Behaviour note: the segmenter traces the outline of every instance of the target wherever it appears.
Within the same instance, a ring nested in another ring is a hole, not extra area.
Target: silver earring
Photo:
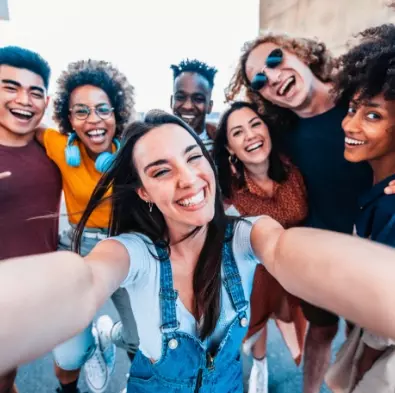
[[[154,204],[150,201],[148,201],[149,211],[151,213],[152,213],[153,205]]]

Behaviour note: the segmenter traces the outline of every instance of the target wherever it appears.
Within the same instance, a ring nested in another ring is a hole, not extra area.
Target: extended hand
[[[395,194],[395,180],[392,180],[385,189],[385,194],[391,195],[389,194]]]

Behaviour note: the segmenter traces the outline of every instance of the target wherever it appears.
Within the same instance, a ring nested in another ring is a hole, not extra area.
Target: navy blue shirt
[[[360,211],[357,218],[356,225],[357,234],[361,237],[370,239],[390,246],[395,247],[395,194],[389,195],[384,194],[384,189],[391,180],[395,180],[395,173],[373,186],[370,190],[360,197],[359,202]]]
[[[281,147],[284,152],[300,170],[305,180],[308,193],[309,214],[306,225],[317,228],[326,229],[346,233],[352,233],[358,210],[358,199],[361,194],[370,189],[373,181],[371,167],[366,163],[351,163],[346,161],[344,157],[344,143],[345,136],[341,126],[341,123],[345,116],[347,111],[345,107],[337,106],[325,113],[311,118],[299,118],[296,128],[282,134]]]

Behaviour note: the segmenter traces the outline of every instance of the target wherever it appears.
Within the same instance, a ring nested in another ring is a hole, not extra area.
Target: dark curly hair
[[[278,143],[277,138],[279,134],[275,128],[279,126],[273,123],[273,118],[259,113],[256,105],[252,103],[238,101],[231,104],[229,108],[222,114],[217,128],[213,155],[217,168],[220,187],[224,197],[228,199],[232,197],[232,184],[236,183],[236,187],[242,188],[245,184],[244,167],[243,163],[239,160],[235,164],[239,177],[232,176],[229,161],[230,154],[227,149],[228,141],[227,134],[228,120],[231,114],[236,111],[244,108],[248,108],[255,112],[268,127],[272,143],[272,149],[269,156],[269,167],[268,174],[269,178],[279,183],[284,182],[288,177],[288,167],[281,158],[277,147]]]
[[[24,48],[19,47],[15,46],[8,46],[0,48],[0,65],[7,65],[13,67],[22,69],[26,69],[40,76],[43,80],[44,85],[47,90],[48,88],[51,71],[49,64],[37,53]]]
[[[386,100],[395,100],[395,25],[389,24],[379,26],[367,29],[359,34],[361,41],[345,54],[339,58],[339,63],[340,69],[335,79],[334,90],[338,100],[349,102],[358,94],[358,101],[363,102],[370,99],[382,92]]]
[[[242,53],[235,72],[228,86],[225,90],[226,99],[231,102],[237,99],[246,99],[254,103],[258,106],[260,113],[264,112],[266,107],[273,106],[257,92],[252,89],[246,73],[246,64],[249,56],[253,50],[262,44],[267,43],[273,43],[286,50],[294,54],[309,66],[312,71],[317,78],[324,82],[328,82],[332,80],[332,75],[336,67],[336,61],[323,43],[313,39],[291,37],[283,33],[279,34],[268,32],[256,39],[245,43],[242,49]]]
[[[182,61],[177,65],[171,65],[170,67],[173,71],[173,79],[175,80],[181,73],[186,72],[196,73],[202,76],[207,80],[209,84],[211,89],[214,87],[214,81],[217,70],[215,67],[212,67],[205,63],[195,59],[191,60],[187,59]]]
[[[60,132],[66,134],[72,132],[72,127],[69,120],[69,104],[71,93],[78,87],[85,85],[93,85],[103,90],[107,95],[114,109],[114,113],[116,122],[116,135],[119,136],[123,133],[125,127],[132,119],[135,113],[134,108],[135,103],[134,98],[134,89],[129,83],[126,77],[116,68],[109,63],[104,61],[98,61],[89,59],[71,63],[61,75],[57,81],[58,88],[54,102],[54,113],[53,117],[54,121],[58,123]]]

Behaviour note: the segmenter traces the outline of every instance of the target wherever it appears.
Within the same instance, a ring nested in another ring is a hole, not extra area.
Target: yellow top
[[[89,157],[85,147],[81,142],[77,141],[73,142],[79,146],[81,157],[81,163],[79,167],[71,167],[66,163],[65,152],[68,136],[64,135],[53,129],[47,129],[44,133],[44,145],[47,155],[55,162],[62,174],[63,192],[64,190],[67,211],[69,222],[74,224],[78,224],[91,196],[93,191],[102,175],[95,167],[95,162]],[[105,201],[94,210],[85,226],[89,228],[108,228],[111,210],[111,205],[110,201]],[[107,192],[106,196],[110,195]]]

